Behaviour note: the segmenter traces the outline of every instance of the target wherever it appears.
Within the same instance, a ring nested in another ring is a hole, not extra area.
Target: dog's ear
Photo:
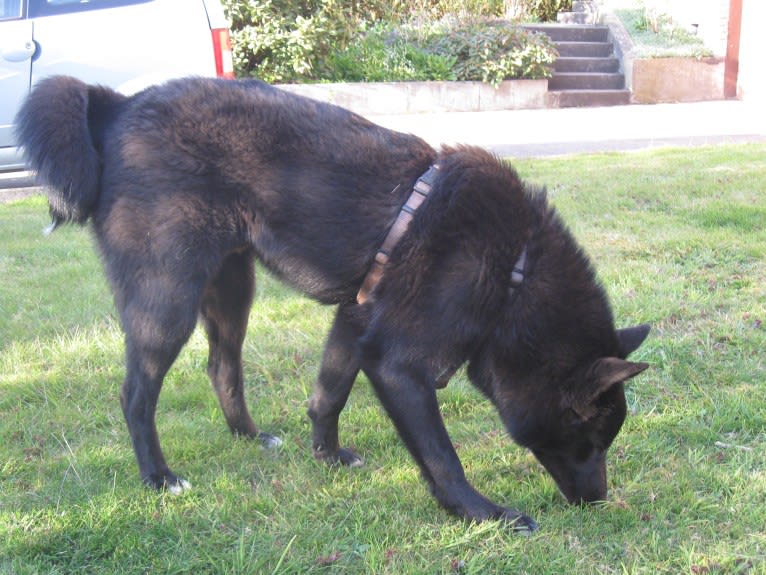
[[[589,369],[586,376],[586,382],[583,388],[583,392],[576,398],[571,407],[583,420],[591,419],[596,413],[595,400],[613,386],[636,376],[648,368],[649,364],[641,362],[633,362],[613,357],[607,357],[596,360]]]
[[[597,359],[592,365],[589,371],[589,378],[595,384],[593,398],[597,397],[612,386],[618,383],[623,382],[636,376],[648,368],[649,364],[642,362],[632,362],[627,360],[611,357]]]
[[[617,334],[620,346],[620,350],[623,357],[627,357],[631,353],[637,349],[641,345],[648,335],[651,328],[647,323],[633,327],[617,330]]]

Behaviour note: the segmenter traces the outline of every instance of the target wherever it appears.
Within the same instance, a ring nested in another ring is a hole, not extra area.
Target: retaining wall
[[[439,81],[417,82],[350,83],[316,84],[287,84],[278,86],[285,90],[341,106],[363,115],[463,111],[489,111],[540,108],[546,107],[547,79],[537,80],[506,80],[497,88],[482,82],[457,82]]]

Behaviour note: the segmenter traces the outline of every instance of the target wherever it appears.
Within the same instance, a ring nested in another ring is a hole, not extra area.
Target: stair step
[[[550,105],[554,107],[586,107],[607,106],[626,105],[630,103],[630,91],[626,89],[621,90],[580,90],[552,91],[548,92]]]
[[[608,57],[612,56],[614,49],[612,43],[608,42],[576,42],[565,41],[554,43],[559,53],[560,57]]]
[[[546,34],[553,42],[559,52],[559,56],[554,64],[554,74],[548,81],[548,91],[549,104],[554,107],[574,107],[628,105],[631,99],[631,92],[625,88],[625,77],[620,71],[620,61],[614,54],[614,48],[608,27],[589,23],[583,24],[531,24],[523,27],[529,31]],[[598,12],[596,3],[591,2],[574,1],[573,12],[584,12],[585,16],[574,14],[563,14],[562,19],[579,21],[586,16],[592,16]],[[582,2],[583,6],[574,6]]]
[[[555,72],[606,73],[614,73],[619,71],[620,61],[616,57],[597,58],[559,57],[554,64],[554,68]]]
[[[620,73],[554,73],[548,82],[549,90],[611,90],[624,88],[624,75]]]
[[[548,35],[553,42],[607,42],[609,38],[609,27],[602,25],[579,25],[575,26],[558,24],[534,24],[522,26],[524,29]]]

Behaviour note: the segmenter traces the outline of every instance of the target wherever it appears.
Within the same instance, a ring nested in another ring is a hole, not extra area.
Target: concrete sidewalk
[[[502,156],[519,157],[532,157],[597,152],[638,150],[663,146],[693,146],[721,143],[766,142],[766,105],[732,100],[694,103],[616,106],[597,108],[566,108],[502,111],[421,114],[388,116],[369,116],[370,120],[393,129],[418,135],[433,145],[463,143],[485,147]]]

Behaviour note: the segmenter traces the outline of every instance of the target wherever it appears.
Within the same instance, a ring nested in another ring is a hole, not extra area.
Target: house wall
[[[763,24],[766,20],[766,0],[742,0],[742,16],[739,55],[739,67],[737,81],[737,95],[740,99],[766,101],[766,74],[764,70],[766,54],[766,35],[763,31]],[[677,22],[684,27],[693,29],[696,23],[697,34],[702,37],[706,45],[719,57],[725,57],[728,38],[728,21],[730,0],[645,0],[645,5],[661,13],[669,14]]]
[[[750,101],[758,100],[766,104],[766,74],[764,70],[766,54],[766,36],[763,31],[763,23],[766,19],[766,2],[762,0],[743,0],[738,81],[738,97]]]

